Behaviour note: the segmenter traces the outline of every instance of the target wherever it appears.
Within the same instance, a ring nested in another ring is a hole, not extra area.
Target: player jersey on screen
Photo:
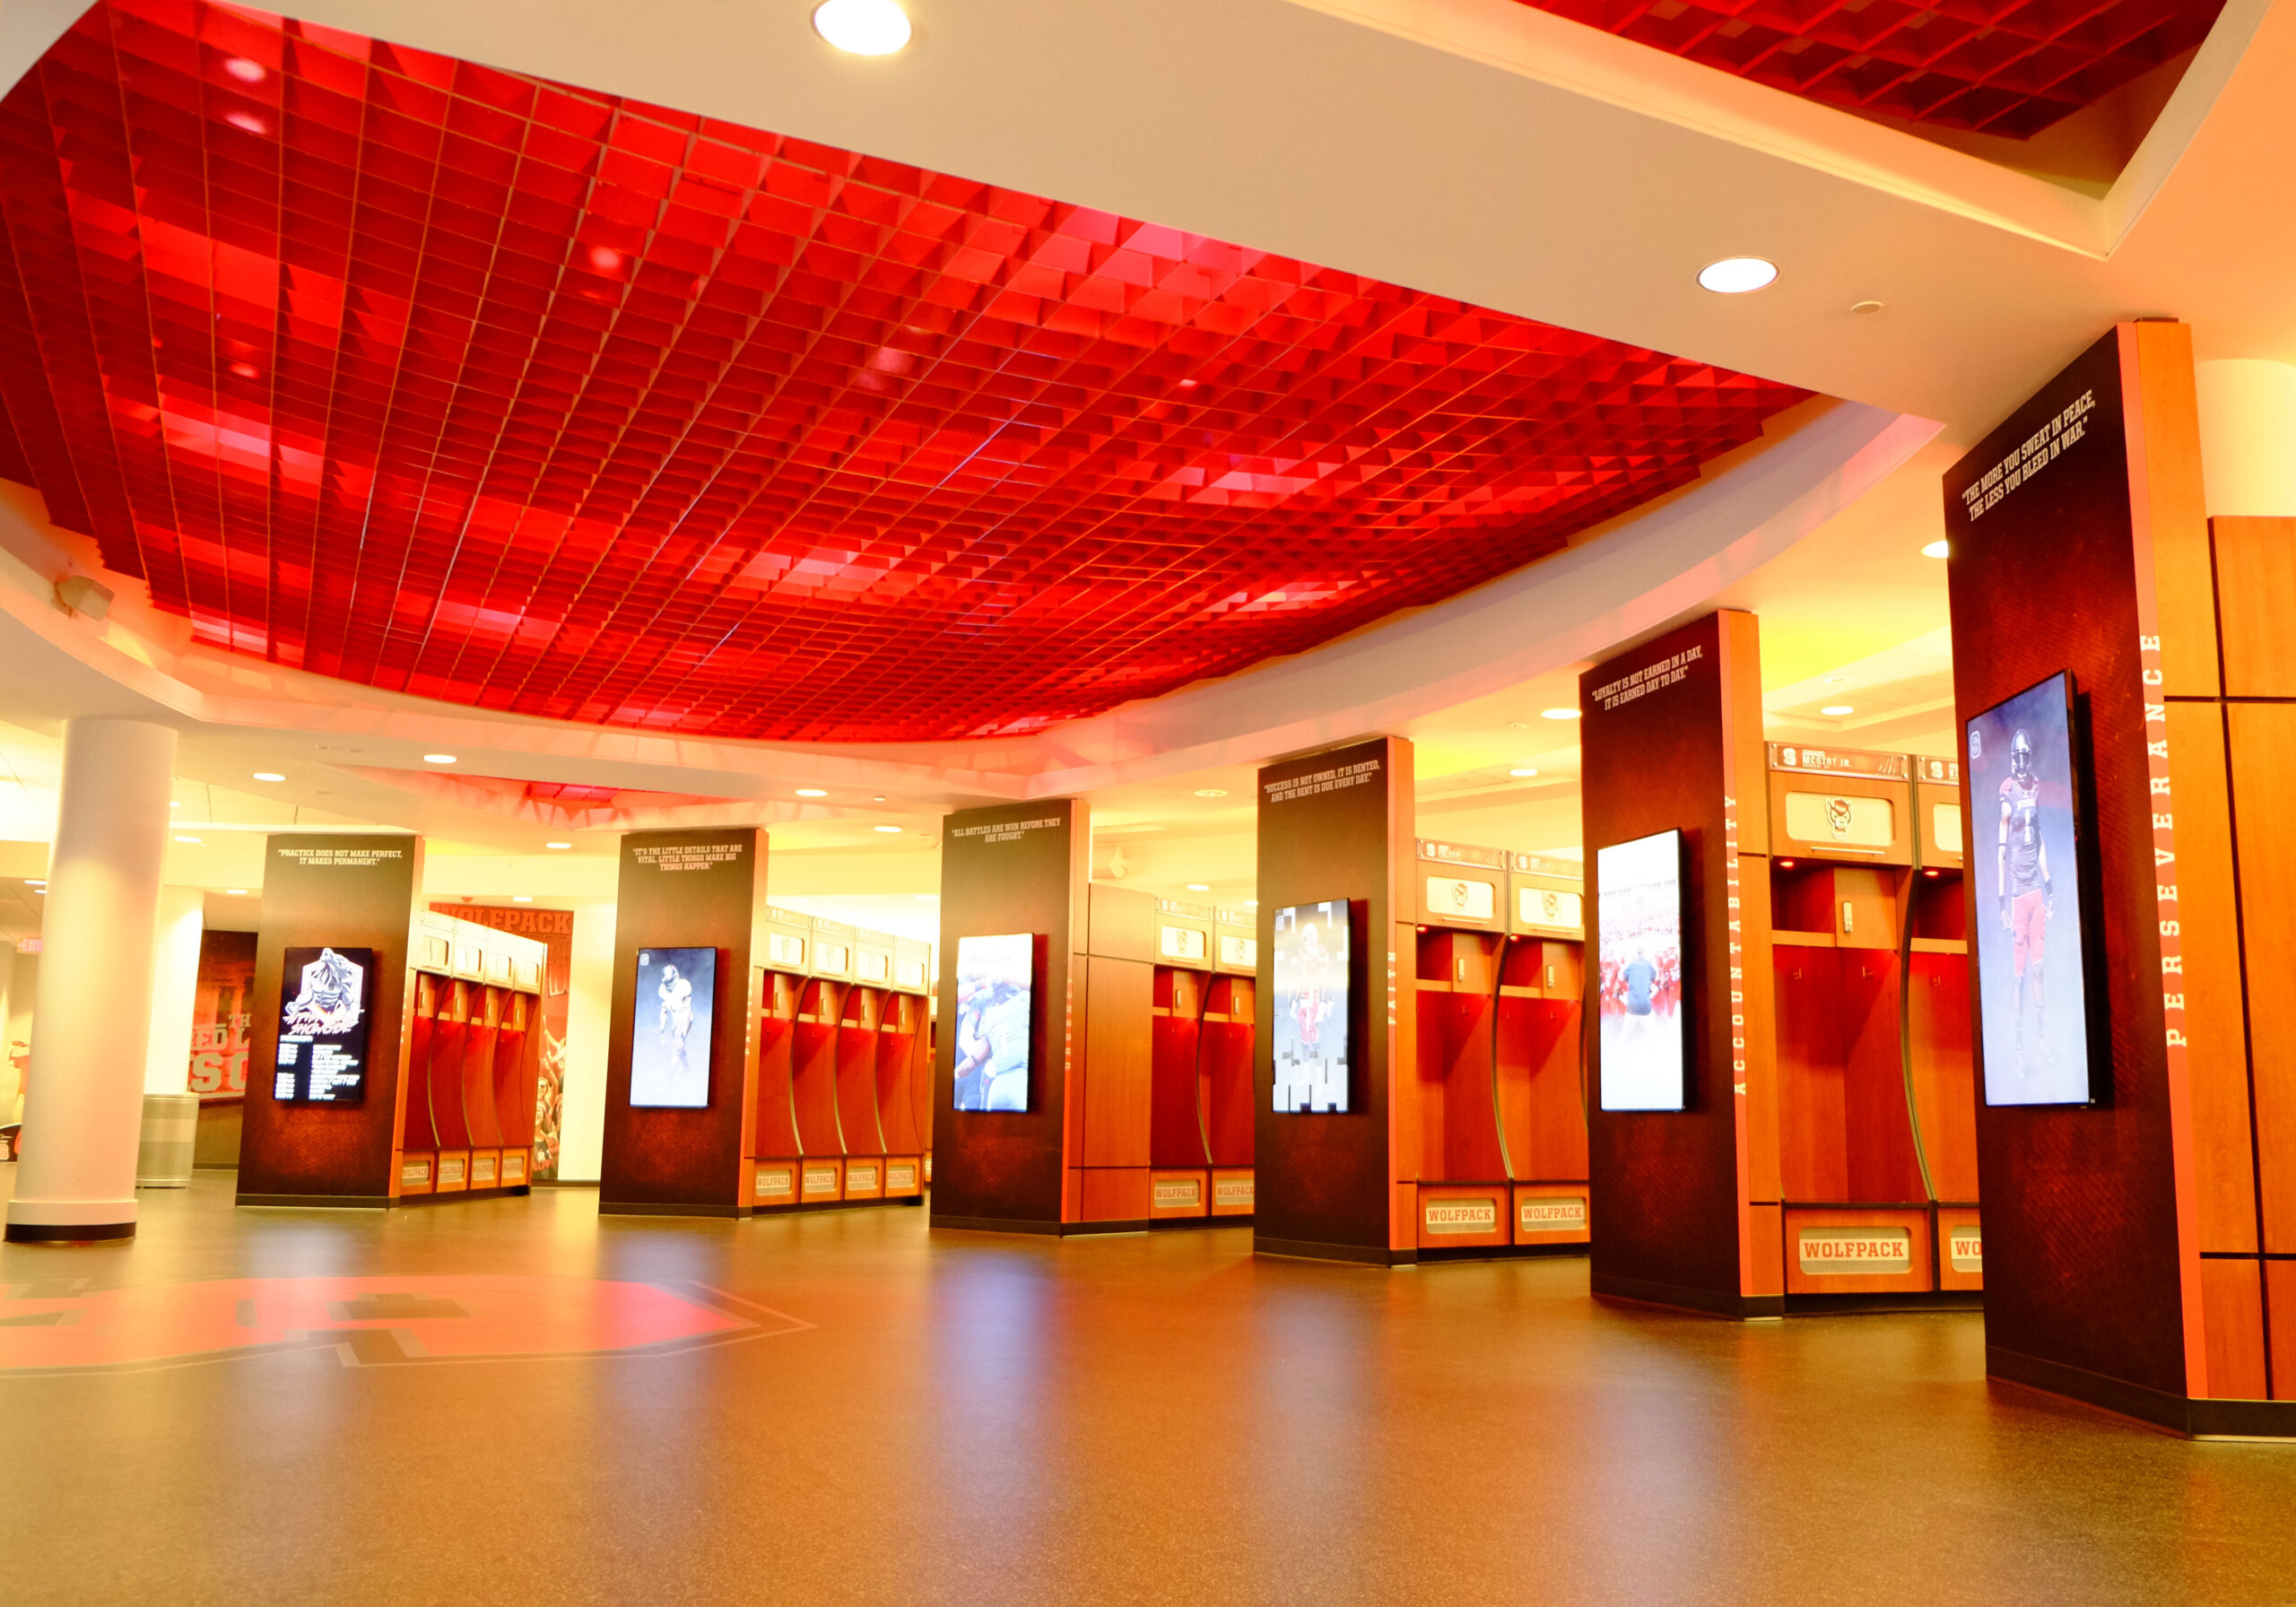
[[[1653,987],[1657,979],[1656,969],[1647,961],[1639,960],[1628,965],[1624,973],[1627,993],[1628,1009],[1634,1013],[1645,1013],[1650,1009]]]
[[[2009,891],[2016,895],[2039,890],[2042,884],[2040,866],[2041,844],[2039,812],[2039,783],[2037,777],[2022,780],[2013,775],[2004,778],[2000,793],[2008,813],[2008,863]]]

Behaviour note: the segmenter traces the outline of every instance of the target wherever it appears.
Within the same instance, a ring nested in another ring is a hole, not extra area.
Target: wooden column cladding
[[[752,1207],[760,1021],[765,988],[767,834],[754,828],[630,832],[622,838],[599,1207],[607,1213],[743,1215]],[[639,951],[667,948],[715,949],[717,955],[708,1103],[698,1108],[634,1108],[631,1102],[632,1033],[641,1007],[638,995]]]
[[[2287,809],[2296,724],[2283,717],[2296,682],[2288,622],[2296,588],[2287,521],[2204,518],[2189,332],[2166,320],[2117,326],[1947,473],[1944,487],[1958,714],[1962,721],[2055,673],[2072,673],[2095,885],[2083,892],[2098,925],[2092,997],[2093,1106],[1979,1108],[1988,1371],[2194,1434],[2296,1435],[2296,1290],[2286,1272],[2296,1239],[2296,1014],[2288,1003],[2288,906],[2296,888],[2296,821]],[[1964,799],[1973,837],[1983,843],[1987,799]]]
[[[264,898],[252,992],[248,1077],[238,1186],[239,1203],[301,1203],[388,1206],[400,1196],[395,1170],[416,991],[412,985],[411,934],[425,851],[420,838],[281,833],[266,839]],[[296,1105],[276,1101],[267,1068],[276,1064],[286,949],[315,946],[371,950],[367,1081],[361,1103],[339,1106]]]
[[[1409,1090],[1415,1038],[1415,934],[1410,879],[1413,868],[1413,751],[1405,738],[1383,737],[1269,765],[1258,772],[1255,1088],[1256,1249],[1262,1253],[1395,1264],[1418,1259],[1421,1134]],[[1277,1112],[1274,1086],[1274,917],[1284,908],[1337,901],[1350,908],[1350,1037],[1352,1047],[1349,1109],[1340,1112]]]
[[[1135,1230],[1151,1223],[1155,907],[1149,894],[1089,882],[1089,811],[1081,801],[1066,800],[958,812],[946,822],[943,859],[941,996],[943,1014],[935,1050],[932,1219],[935,1226],[1056,1234]],[[965,938],[1027,934],[1036,944],[1028,1109],[962,1112],[954,1108],[961,949]]]
[[[256,980],[251,1064],[260,1067],[276,1061],[283,951],[293,946],[370,949],[369,1068],[364,1100],[350,1107],[278,1104],[269,1077],[250,1077],[239,1183],[241,1203],[380,1207],[527,1191],[540,1044],[526,1028],[544,984],[545,944],[415,908],[423,854],[420,838],[296,834],[270,838]],[[471,1169],[474,1152],[487,1160],[481,1177]],[[480,1052],[469,1048],[474,1013]]]
[[[1618,655],[1581,675],[1583,800],[1590,942],[1599,930],[1598,849],[1672,830],[1683,833],[1683,966],[1687,1108],[1680,1111],[1605,1111],[1599,1108],[1600,1038],[1590,1022],[1589,1160],[1593,1292],[1744,1316],[1781,1313],[1785,1295],[1775,1059],[1771,1052],[1770,883],[1757,624],[1752,614],[1726,610]],[[1599,1007],[1600,956],[1587,967],[1586,1009]]]
[[[1079,800],[1054,801],[956,812],[944,821],[938,993],[943,1014],[935,1047],[932,1219],[935,1227],[1058,1234],[1083,1221],[1083,1031],[1090,998],[1083,961],[1090,847],[1088,807]],[[963,938],[1028,934],[1034,946],[1027,1109],[1018,1111],[957,1111],[954,1103],[958,961]]]

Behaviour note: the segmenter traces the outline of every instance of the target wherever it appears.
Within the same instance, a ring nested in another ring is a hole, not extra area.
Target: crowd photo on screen
[[[1681,1019],[1682,983],[1679,834],[1671,832],[1598,850],[1598,1002],[1602,1108],[1617,1110],[1681,1108],[1683,1103],[1683,1036]]]

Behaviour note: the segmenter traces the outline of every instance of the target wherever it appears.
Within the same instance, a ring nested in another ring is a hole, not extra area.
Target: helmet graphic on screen
[[[2011,748],[2010,763],[2012,774],[2021,779],[2030,777],[2032,768],[2032,745],[2026,733],[2019,729],[2013,735]]]

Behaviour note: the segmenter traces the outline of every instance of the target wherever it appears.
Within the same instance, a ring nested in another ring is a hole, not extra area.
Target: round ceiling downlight
[[[891,0],[825,0],[813,11],[813,27],[826,42],[845,52],[865,56],[882,56],[898,52],[908,45],[913,34],[910,21],[899,4]]]
[[[1704,289],[1718,294],[1742,294],[1760,290],[1772,283],[1779,276],[1777,265],[1767,259],[1754,256],[1735,256],[1721,259],[1706,266],[1698,274],[1698,282]]]

